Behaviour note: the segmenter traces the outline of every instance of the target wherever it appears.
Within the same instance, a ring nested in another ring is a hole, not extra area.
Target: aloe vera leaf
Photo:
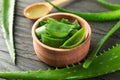
[[[52,70],[48,70],[44,71],[44,70],[33,71],[29,71],[23,72],[25,71],[17,72],[0,72],[0,77],[2,78],[17,79],[35,80],[75,80],[88,78],[95,77],[106,74],[114,72],[118,70],[120,70],[120,44],[118,44],[118,45],[107,51],[106,51],[93,60],[93,62],[87,69],[83,68],[81,64],[77,65],[76,65],[73,67],[58,69]]]
[[[8,49],[9,52],[12,59],[12,62],[15,63],[15,50],[14,46],[13,33],[13,22],[14,12],[15,0],[2,0],[3,4],[2,2],[2,16],[1,25],[3,29],[5,39]]]
[[[81,44],[79,43],[82,43],[84,41],[85,37],[85,30],[86,29],[82,28],[74,34],[73,33],[73,37],[72,35],[68,40],[67,39],[61,47],[62,48],[72,48],[77,46]]]
[[[47,45],[49,46],[58,48],[59,47],[63,44],[66,39],[66,38],[61,39],[63,38],[59,39],[60,38],[54,38],[47,34],[41,34],[41,42],[42,42]]]
[[[69,34],[70,37],[78,31],[78,29],[73,29]]]
[[[54,37],[61,38],[63,38],[67,36],[72,29],[72,26],[74,25],[71,25],[63,23],[56,21],[52,21],[54,22],[51,22],[47,24],[46,25],[46,30],[48,33],[49,34]]]
[[[85,12],[81,12],[73,11],[61,8],[57,6],[56,6],[49,1],[50,0],[45,0],[45,1],[50,3],[55,9],[61,12],[64,12],[74,14],[79,16],[87,20],[92,21],[106,21],[115,20],[120,18],[120,9],[112,11],[101,12],[95,13]],[[114,14],[114,15],[113,16],[113,14]]]
[[[35,30],[36,34],[39,39],[41,38],[41,34],[45,34],[46,32],[46,26],[44,25],[40,27],[39,27]]]
[[[40,26],[42,26],[46,24],[48,22],[43,20],[41,21],[40,22]]]
[[[73,24],[75,29],[79,29],[80,27],[80,25],[76,19],[72,24],[72,26]]]
[[[89,66],[92,62],[96,56],[96,55],[99,51],[102,46],[113,33],[115,33],[119,28],[120,30],[120,21],[118,21],[113,27],[110,31],[109,29],[109,31],[99,42],[90,55],[85,61],[83,65],[84,68],[88,68]]]
[[[68,20],[68,19],[63,18],[63,20],[62,18],[60,22],[67,24],[71,24]]]
[[[115,4],[108,2],[104,0],[97,0],[97,2],[98,2],[104,6],[108,8],[113,10],[120,9],[120,4]]]
[[[72,24],[74,29],[79,29],[80,27],[80,25],[76,19]],[[63,18],[60,22],[67,24],[71,24],[68,20]]]

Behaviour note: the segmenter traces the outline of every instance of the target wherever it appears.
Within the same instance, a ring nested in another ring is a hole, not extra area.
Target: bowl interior
[[[54,48],[46,45],[39,41],[35,33],[36,28],[40,26],[39,22],[42,20],[47,20],[48,18],[52,18],[59,21],[64,18],[67,19],[69,19],[67,20],[71,22],[71,23],[75,21],[76,19],[82,28],[83,27],[84,27],[86,31],[86,39],[91,36],[91,30],[89,24],[82,18],[72,14],[66,13],[52,13],[54,14],[50,14],[39,19],[34,23],[32,30],[32,34],[33,38],[35,38],[38,42],[40,44],[46,47],[53,49],[62,49],[60,48]],[[83,41],[83,43],[84,43],[84,42]],[[64,48],[64,50],[65,50],[65,49]],[[66,50],[67,50],[67,49],[66,48]]]

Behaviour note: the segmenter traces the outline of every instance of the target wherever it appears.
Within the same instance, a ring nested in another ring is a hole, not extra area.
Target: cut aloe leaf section
[[[68,19],[63,18],[63,20],[62,18],[60,22],[68,24],[72,24],[68,21]]]
[[[41,41],[45,44],[49,46],[58,48],[59,47],[63,44],[66,39],[65,37],[64,39],[52,38],[50,35],[46,34],[42,34],[41,37]]]
[[[71,48],[75,47],[79,45],[84,41],[85,37],[85,30],[86,29],[82,28],[80,30],[76,32],[76,33],[67,40],[66,40],[62,46],[60,47],[63,48]]]
[[[42,20],[41,22],[40,20],[40,25],[42,26],[48,23],[47,22],[47,21]]]
[[[37,28],[35,32],[36,32],[37,37],[40,39],[41,38],[41,34],[47,33],[46,32],[46,26],[44,25],[42,26]]]
[[[72,24],[73,25],[75,26],[72,28],[79,29],[80,27],[80,25],[76,19]]]
[[[46,29],[48,33],[49,34],[54,37],[61,38],[63,38],[67,36],[72,29],[73,25],[70,25],[59,22],[50,22],[50,23],[45,26],[47,26]]]

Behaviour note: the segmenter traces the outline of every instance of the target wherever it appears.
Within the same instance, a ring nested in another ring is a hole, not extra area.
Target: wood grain
[[[31,33],[31,29],[34,22],[34,21],[29,20],[23,16],[23,11],[26,6],[30,4],[43,1],[44,0],[16,0],[15,14],[14,27],[14,31],[15,47],[17,56],[17,64],[15,65],[13,65],[8,52],[3,36],[3,33],[1,27],[0,28],[0,71],[18,71],[35,70],[42,69],[44,70],[52,67],[49,66],[39,60],[36,55],[33,48]],[[91,12],[98,12],[106,11],[110,10],[106,8],[97,3],[96,0],[75,0],[70,3],[63,6],[64,8],[76,11]],[[90,52],[88,53],[90,53],[92,49],[96,46],[97,43],[107,32],[118,20],[114,21],[104,22],[93,22],[89,21],[90,26],[91,24],[92,32],[92,36]],[[103,48],[105,50],[107,50],[108,47],[112,47],[110,46],[117,44],[115,43],[120,43],[120,29],[106,42],[101,50],[102,52]],[[113,73],[102,76],[95,78],[87,79],[90,80],[119,80],[120,78],[120,71]],[[106,0],[115,3],[120,3],[120,0]],[[3,0],[0,0],[0,8],[2,3],[2,1]],[[0,14],[1,12],[1,7],[0,9]],[[52,11],[55,12],[55,11],[56,10]],[[0,80],[2,80],[1,78]]]

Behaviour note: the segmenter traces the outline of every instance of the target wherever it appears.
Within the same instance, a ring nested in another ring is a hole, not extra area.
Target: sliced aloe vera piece
[[[72,24],[73,25],[75,26],[72,28],[79,29],[80,27],[80,25],[76,19]]]
[[[39,27],[35,30],[36,34],[39,39],[41,38],[41,34],[47,33],[46,32],[46,26],[44,25],[40,27]]]
[[[78,31],[80,30],[76,29],[73,29],[69,34],[70,37]]]
[[[46,25],[46,27],[47,25],[46,30],[48,33],[49,34],[54,37],[61,38],[63,38],[67,36],[72,29],[73,25],[69,25],[64,23],[58,22],[50,22],[50,23]]]
[[[50,35],[46,34],[42,34],[41,37],[41,41],[45,44],[49,46],[58,48],[59,47],[63,44],[66,39],[64,38],[65,39],[52,38]]]
[[[68,19],[63,18],[63,20],[62,18],[60,22],[68,24],[72,24],[68,21]]]
[[[42,26],[46,24],[48,22],[43,20],[41,21],[40,22],[41,27]]]
[[[60,47],[63,48],[71,48],[75,47],[79,45],[84,41],[85,37],[85,30],[86,29],[82,28],[78,31],[74,34],[74,35],[64,42],[64,44]]]

